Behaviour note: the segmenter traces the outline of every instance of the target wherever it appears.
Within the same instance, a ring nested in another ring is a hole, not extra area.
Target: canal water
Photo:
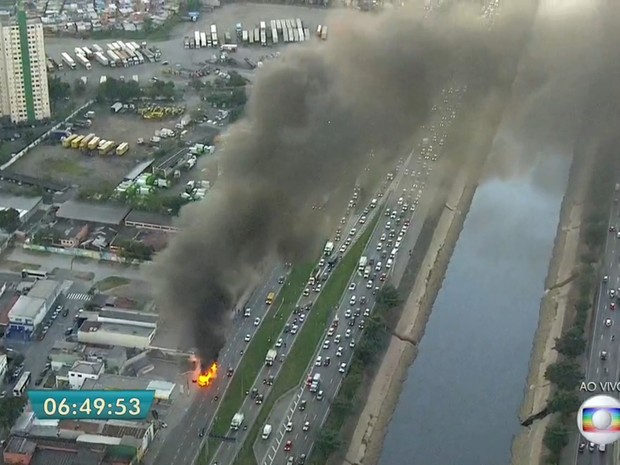
[[[405,463],[413,465],[500,465],[509,463],[511,443],[519,428],[518,413],[523,397],[533,338],[538,322],[539,306],[559,218],[559,212],[569,170],[570,158],[551,155],[537,159],[528,174],[512,180],[493,179],[479,187],[447,271],[444,283],[436,301],[416,360],[409,370],[406,382],[386,437],[380,465],[393,465]],[[555,185],[542,185],[538,179],[556,179]]]

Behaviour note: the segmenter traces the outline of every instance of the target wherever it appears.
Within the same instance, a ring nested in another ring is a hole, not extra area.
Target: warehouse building
[[[27,197],[7,195],[0,195],[0,211],[12,209],[16,210],[19,214],[20,222],[24,223],[30,219],[41,206],[43,201],[43,197]]]
[[[27,339],[43,321],[56,300],[60,294],[61,286],[58,281],[50,280],[38,280],[34,284],[28,294],[20,296],[9,311],[9,333],[22,333]]]
[[[100,204],[70,200],[62,203],[55,216],[62,219],[84,222],[119,226],[132,208],[122,205]]]
[[[132,210],[126,217],[124,222],[126,226],[141,229],[169,232],[176,232],[180,229],[173,224],[173,217],[159,214],[135,210]]]
[[[154,395],[155,399],[167,401],[172,400],[178,395],[177,384],[160,380],[152,380],[144,378],[140,378],[110,374],[103,374],[96,379],[89,379],[85,380],[82,386],[82,390],[151,390],[156,391]]]
[[[130,348],[145,349],[149,347],[156,333],[156,328],[147,327],[128,324],[109,323],[97,321],[92,321],[86,320],[78,330],[78,341],[83,343],[101,345],[112,345]]]

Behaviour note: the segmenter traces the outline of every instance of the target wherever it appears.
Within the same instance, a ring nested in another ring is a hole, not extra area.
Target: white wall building
[[[78,341],[84,343],[98,345],[108,345],[119,346],[129,348],[145,349],[149,347],[156,333],[156,328],[145,327],[128,324],[106,323],[88,320],[83,323],[78,331]]]
[[[20,296],[8,313],[9,325],[9,331],[14,332],[32,333],[40,324],[45,318],[60,293],[61,287],[59,281],[49,280],[38,280],[34,284],[27,295]]]
[[[79,390],[87,379],[92,379],[97,380],[104,371],[104,364],[100,362],[76,361],[68,372],[68,377],[71,390]]]
[[[51,114],[47,76],[46,59],[43,29],[40,19],[28,19],[24,11],[18,11],[17,20],[5,20],[0,26],[0,116],[9,116],[13,123],[30,122],[50,118]]]

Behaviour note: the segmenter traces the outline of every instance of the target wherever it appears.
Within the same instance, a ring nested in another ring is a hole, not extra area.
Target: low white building
[[[33,285],[28,294],[20,296],[8,313],[9,325],[8,331],[13,332],[22,332],[27,336],[33,332],[42,322],[52,307],[54,302],[60,294],[61,286],[58,281],[50,280],[38,280]]]
[[[147,327],[128,324],[107,323],[86,320],[78,330],[78,341],[84,343],[99,345],[108,345],[119,346],[129,348],[145,349],[149,347],[156,333],[156,328]]]
[[[72,390],[79,390],[87,379],[92,379],[97,380],[104,371],[104,364],[100,362],[76,361],[68,372],[69,383]]]

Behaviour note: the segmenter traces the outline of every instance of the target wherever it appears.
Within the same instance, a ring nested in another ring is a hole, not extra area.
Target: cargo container
[[[94,44],[93,43],[92,48],[94,51],[95,52],[103,53],[104,51],[104,49],[100,46],[98,44]]]
[[[82,47],[83,52],[86,57],[90,59],[93,55],[93,51],[91,50],[87,47]]]
[[[100,77],[99,83],[100,85],[105,83],[106,81],[107,83],[107,76],[104,75]]]
[[[287,28],[283,28],[282,35],[283,33],[283,41],[284,43],[288,43],[289,41],[288,33],[288,29]]]
[[[275,28],[276,27],[272,28],[272,41],[274,45],[277,45],[279,40],[278,35],[277,29]]]
[[[248,41],[248,32],[247,30],[243,30],[242,33],[242,41],[245,43],[249,42]]]
[[[196,46],[196,48],[200,47],[201,39],[201,33],[198,31],[194,31],[194,39]]]
[[[321,30],[321,38],[322,40],[326,40],[327,38],[327,33],[328,31],[327,26],[323,26]]]
[[[116,149],[116,155],[118,156],[122,156],[127,152],[129,148],[129,144],[126,142],[122,142]]]
[[[99,137],[95,136],[88,142],[88,146],[87,146],[89,150],[96,150],[99,145],[100,140],[102,140]]]
[[[203,48],[207,47],[207,36],[205,32],[202,32],[200,35],[200,47]]]
[[[77,55],[84,55],[84,52],[82,48],[80,47],[75,47],[74,49],[74,53]]]
[[[218,46],[218,42],[217,29],[216,25],[211,25],[211,38],[213,47],[217,47]]]
[[[115,142],[113,141],[107,141],[104,145],[100,147],[99,151],[100,155],[105,155],[109,153],[113,150],[115,146]]]
[[[71,147],[72,142],[77,136],[78,138],[77,134],[73,134],[67,137],[62,140],[62,145],[64,148],[68,148]]]
[[[87,149],[89,142],[96,136],[94,133],[90,133],[81,140],[79,148],[83,150],[86,149]]]
[[[83,135],[79,135],[71,141],[71,148],[75,149],[79,148],[80,144],[84,137]]]
[[[254,44],[254,30],[250,30],[248,31],[249,37],[249,44]]]

